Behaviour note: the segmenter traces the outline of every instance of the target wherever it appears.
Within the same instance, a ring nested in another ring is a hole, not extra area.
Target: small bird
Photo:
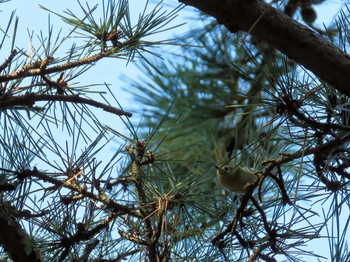
[[[227,189],[239,193],[245,193],[248,186],[253,183],[256,182],[259,177],[258,173],[256,172],[251,171],[247,169],[239,167],[234,168],[228,165],[226,165],[219,167],[215,165],[217,169],[217,176],[220,184]]]

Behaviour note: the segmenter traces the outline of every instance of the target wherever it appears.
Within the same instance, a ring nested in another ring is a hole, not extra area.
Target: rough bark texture
[[[4,249],[13,261],[20,262],[37,262],[42,261],[39,254],[33,246],[29,236],[26,233],[21,227],[19,223],[10,215],[5,211],[7,210],[0,205],[0,243]]]
[[[216,18],[218,22],[226,26],[232,32],[243,31],[248,32],[252,35],[271,45],[285,54],[311,71],[321,79],[330,84],[344,94],[350,97],[350,90],[349,86],[350,80],[350,56],[323,38],[313,31],[289,17],[282,12],[264,3],[255,0],[223,0],[219,1],[207,0],[179,0],[179,2],[192,6]]]

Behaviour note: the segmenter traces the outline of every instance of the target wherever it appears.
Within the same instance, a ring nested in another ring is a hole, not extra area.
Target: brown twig
[[[132,161],[131,166],[131,173],[137,192],[140,204],[140,213],[142,214],[145,225],[145,232],[147,240],[148,253],[150,261],[157,261],[158,256],[156,248],[157,241],[151,241],[154,240],[155,234],[153,229],[149,212],[146,207],[150,205],[149,204],[144,187],[144,177],[143,171],[141,167],[142,165],[142,161],[144,154],[146,150],[146,144],[142,141],[138,140],[135,146],[127,146],[126,149],[128,152]],[[151,214],[155,212],[151,211]]]
[[[117,216],[113,213],[109,213],[111,214],[101,223],[97,225],[93,228],[89,230],[83,229],[84,230],[79,230],[73,235],[69,237],[64,237],[61,239],[61,243],[63,247],[67,247],[67,246],[71,247],[76,244],[82,241],[84,241],[92,239],[95,235],[99,233],[104,229],[108,227],[110,222]]]
[[[7,82],[11,80],[25,78],[25,77],[45,75],[64,71],[73,68],[88,64],[91,64],[98,61],[99,60],[110,55],[110,52],[102,52],[104,53],[99,53],[94,55],[71,62],[64,63],[62,64],[49,67],[40,68],[40,62],[38,65],[34,64],[31,64],[28,66],[21,68],[17,71],[11,74],[7,74],[2,76],[0,76],[0,82]]]
[[[11,62],[17,53],[17,50],[15,49],[13,49],[10,54],[8,58],[4,61],[4,63],[0,65],[0,72],[4,70]]]
[[[132,113],[124,111],[108,105],[89,99],[81,97],[78,95],[51,95],[31,93],[26,93],[28,94],[17,96],[8,96],[5,98],[0,100],[0,109],[7,109],[11,108],[15,106],[26,106],[29,108],[33,107],[36,102],[45,101],[52,102],[50,101],[55,101],[68,102],[78,104],[85,104],[90,105],[97,108],[100,108],[107,112],[122,116],[123,115],[128,117],[132,117]]]
[[[63,187],[82,194],[86,197],[93,200],[103,203],[106,207],[106,208],[119,215],[126,214],[133,216],[133,217],[142,218],[141,214],[140,214],[130,207],[119,204],[109,198],[107,199],[102,199],[101,196],[94,194],[74,185],[70,183],[64,183],[67,181],[61,181],[51,176],[50,176],[34,167],[33,170],[25,169],[19,172],[16,172],[18,179],[22,180],[22,179],[34,177],[39,179],[45,182],[48,182],[52,184],[57,188]]]

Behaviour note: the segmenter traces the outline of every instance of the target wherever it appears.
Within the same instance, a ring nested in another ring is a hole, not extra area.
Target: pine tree
[[[148,54],[160,56],[159,50],[150,48],[175,42],[150,40],[156,33],[164,30],[181,9],[163,13],[162,2],[152,10],[141,14],[134,25],[130,17],[128,1],[102,1],[100,7],[79,3],[82,17],[69,10],[62,14],[43,7],[48,12],[61,18],[72,29],[67,35],[55,34],[50,24],[48,33],[30,34],[30,50],[16,42],[18,20],[13,13],[5,26],[1,25],[0,50],[8,54],[0,66],[1,95],[0,100],[0,157],[1,161],[0,200],[1,260],[29,261],[307,261],[329,257],[335,261],[348,261],[349,187],[348,123],[347,56],[348,9],[344,8],[332,26],[324,30],[315,26],[316,6],[327,1],[274,1],[268,4],[262,1],[234,0],[230,1],[180,0],[205,12],[196,14],[200,24],[175,43],[178,47],[174,56],[165,55],[163,60],[148,58]],[[106,58],[126,59],[129,63],[141,58],[144,78],[140,80],[128,79],[128,92],[132,93],[141,110],[141,121],[131,118],[133,112],[126,111],[117,99],[118,93],[109,85],[79,85],[78,81],[91,70],[93,66]],[[261,178],[245,186],[246,193],[238,194],[223,189],[216,179],[216,168],[226,164],[249,169]],[[117,130],[113,122],[120,118],[126,131]],[[314,250],[314,244],[322,243],[322,251]],[[306,26],[297,23],[298,13]],[[110,146],[118,146],[111,155]]]
[[[147,256],[152,260],[159,254],[150,237],[146,242],[140,238],[153,235],[146,210],[154,205],[144,206],[144,198],[135,198],[134,184],[142,192],[139,178],[132,176],[126,167],[132,161],[126,160],[125,153],[134,156],[125,145],[139,145],[136,134],[129,123],[132,113],[122,109],[117,100],[118,94],[109,84],[97,85],[93,83],[83,84],[78,82],[102,60],[112,58],[132,62],[136,59],[146,59],[146,53],[152,54],[150,46],[171,44],[170,42],[148,39],[167,28],[180,9],[165,12],[159,4],[152,9],[146,6],[134,23],[131,17],[128,1],[111,1],[103,1],[98,5],[76,2],[81,11],[66,10],[62,13],[43,8],[53,16],[60,17],[68,30],[55,30],[49,19],[47,32],[28,32],[29,45],[18,41],[19,19],[13,11],[6,23],[0,27],[0,46],[2,57],[0,68],[1,93],[0,98],[0,153],[1,169],[0,195],[1,261],[93,261],[120,260],[133,255],[140,257]],[[130,134],[121,134],[114,123],[119,121],[131,130]],[[139,236],[134,235],[138,226],[143,233]],[[139,243],[146,243],[150,248],[148,252]],[[7,4],[3,0],[1,9]],[[111,154],[111,144],[115,148]]]
[[[165,195],[177,197],[186,182],[188,189],[180,194],[182,201],[177,221],[186,221],[186,214],[192,214],[187,224],[199,231],[194,235],[193,230],[174,230],[181,233],[182,241],[193,239],[190,246],[180,252],[175,252],[171,257],[183,261],[285,261],[309,261],[313,258],[322,260],[328,257],[335,261],[347,261],[349,257],[348,248],[349,197],[348,148],[348,92],[333,82],[333,86],[323,81],[340,76],[317,74],[318,68],[306,67],[309,63],[306,58],[300,62],[304,67],[297,63],[298,56],[283,54],[276,45],[265,42],[269,37],[259,37],[265,21],[259,26],[259,16],[246,18],[257,22],[244,29],[244,15],[234,16],[233,12],[226,13],[236,4],[236,10],[245,9],[244,5],[263,5],[267,9],[262,13],[269,19],[268,11],[278,8],[291,17],[301,11],[302,19],[309,27],[304,33],[317,32],[330,42],[337,43],[339,56],[331,58],[336,61],[343,58],[347,41],[345,36],[348,31],[347,10],[341,11],[335,23],[325,30],[318,29],[313,23],[316,18],[315,6],[322,2],[302,1],[289,1],[285,5],[279,1],[274,7],[245,1],[218,2],[208,1],[180,1],[194,6],[216,18],[200,13],[199,18],[203,23],[184,36],[181,43],[180,58],[176,52],[173,58],[158,62],[156,69],[143,63],[144,77],[139,81],[129,79],[135,88],[134,97],[143,105],[142,114],[145,119],[142,126],[145,130],[151,126],[158,131],[151,134],[150,144],[155,144],[157,149],[155,164],[160,177],[177,181],[174,183],[166,182],[162,184]],[[223,190],[215,179],[216,167],[227,164],[251,169],[261,175],[260,181],[248,188],[248,193],[239,196]],[[285,50],[294,49],[291,53],[302,52],[293,41]],[[314,242],[322,244],[322,250],[314,250]],[[288,40],[288,36],[276,34],[275,39],[286,37],[281,42]],[[237,20],[237,30],[232,30],[232,24]],[[325,61],[322,67],[328,68],[332,65]],[[313,13],[312,17],[307,17],[307,11]]]

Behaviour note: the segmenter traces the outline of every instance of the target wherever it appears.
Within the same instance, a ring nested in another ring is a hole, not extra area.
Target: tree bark
[[[40,251],[34,247],[29,235],[25,232],[15,218],[8,214],[3,206],[0,206],[0,244],[4,249],[12,260],[16,262],[38,262],[42,261],[40,257]]]
[[[321,79],[331,85],[345,95],[350,96],[350,90],[349,86],[350,80],[350,56],[328,41],[313,31],[282,12],[265,3],[255,0],[223,0],[219,1],[207,0],[179,0],[179,2],[192,6],[216,18],[218,22],[226,26],[232,32],[243,31],[248,32],[253,36],[271,45],[312,72]]]

